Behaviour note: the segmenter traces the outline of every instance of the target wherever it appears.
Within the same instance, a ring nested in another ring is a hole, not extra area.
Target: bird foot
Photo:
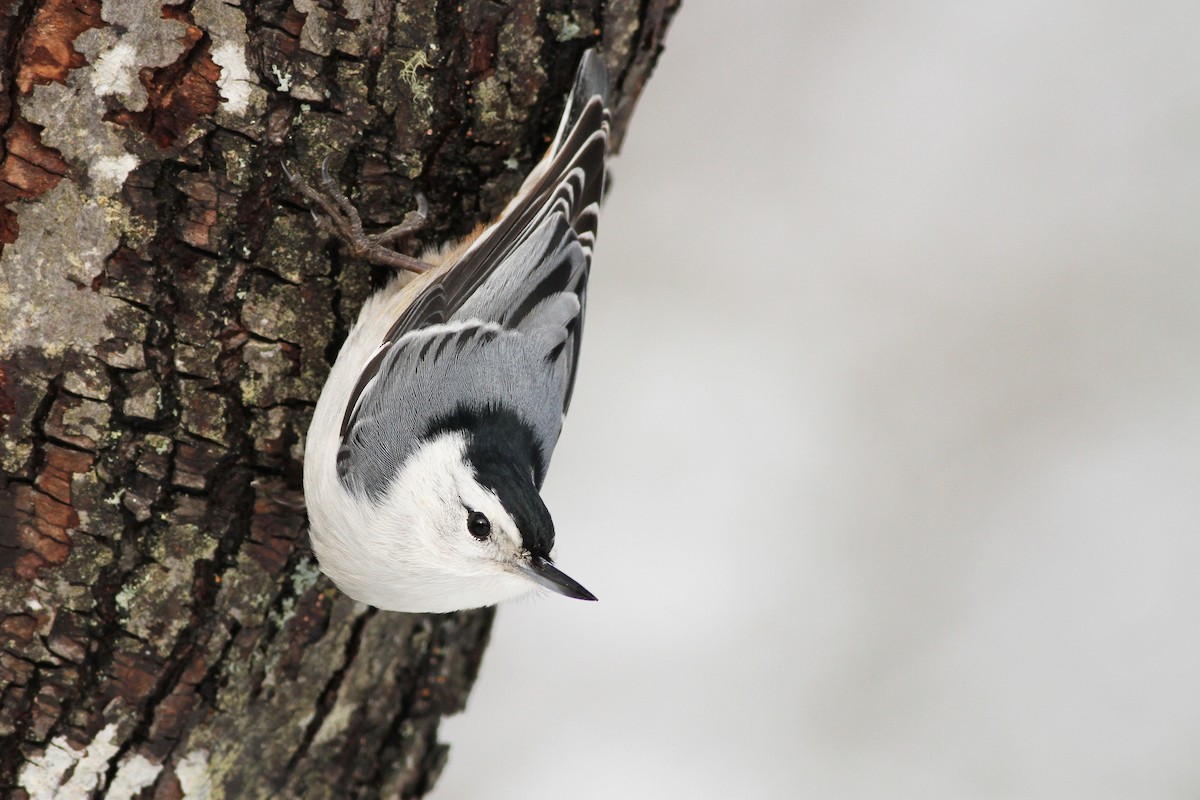
[[[328,168],[330,156],[326,156],[321,165],[321,190],[314,189],[303,177],[282,165],[285,174],[293,186],[312,206],[314,220],[322,231],[341,240],[354,257],[399,270],[421,273],[431,269],[433,265],[402,253],[388,246],[424,228],[427,224],[428,204],[424,195],[416,192],[417,210],[408,213],[400,223],[380,233],[369,234],[364,231],[359,213],[331,175]]]

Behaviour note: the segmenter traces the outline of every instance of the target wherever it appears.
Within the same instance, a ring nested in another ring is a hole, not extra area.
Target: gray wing
[[[588,270],[597,227],[599,203],[603,194],[609,120],[607,71],[597,52],[588,50],[582,58],[568,104],[542,174],[534,185],[524,187],[513,208],[482,234],[452,267],[428,285],[397,319],[383,340],[381,352],[365,367],[347,405],[342,427],[343,439],[349,436],[367,392],[379,390],[378,371],[392,350],[411,331],[452,321],[478,320],[497,323],[510,329],[536,323],[529,316],[544,303],[559,303],[561,295],[571,295],[580,310],[564,324],[566,330],[561,353],[555,356],[556,367],[566,369],[566,385],[554,404],[563,413],[569,405],[580,346]]]
[[[542,447],[543,463],[548,463],[561,427],[560,403],[570,377],[565,353],[569,320],[578,315],[578,302],[572,295],[560,294],[533,309],[518,328],[507,328],[497,323],[476,321],[440,324],[407,333],[390,348],[355,409],[354,422],[339,451],[337,467],[340,479],[354,492],[380,499],[420,439],[462,408],[481,409],[496,403],[514,411],[531,427]]]

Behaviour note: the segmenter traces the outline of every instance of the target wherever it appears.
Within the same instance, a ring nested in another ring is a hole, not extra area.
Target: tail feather
[[[564,136],[574,128],[592,98],[599,98],[603,107],[608,108],[610,88],[610,81],[607,67],[596,49],[590,49],[584,53],[577,70],[573,86],[568,97],[567,106],[550,149],[550,153],[557,155],[561,147]]]
[[[514,264],[508,257],[529,238],[549,212],[563,213],[576,237],[585,245],[589,262],[596,231],[597,210],[604,193],[610,114],[608,107],[609,79],[603,60],[595,50],[587,50],[581,60],[555,140],[542,161],[537,165],[500,218],[482,232],[448,270],[431,282],[397,320],[385,338],[386,344],[414,327],[446,321],[457,316],[469,299],[475,297],[472,312],[480,311],[479,303],[488,298],[498,310],[509,299],[496,292],[489,298],[477,294],[484,283]],[[522,281],[500,280],[509,285],[519,285]],[[565,205],[554,205],[560,198]]]

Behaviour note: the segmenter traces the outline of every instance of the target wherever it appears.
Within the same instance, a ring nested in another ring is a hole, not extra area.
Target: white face
[[[462,432],[452,432],[424,443],[408,460],[359,539],[363,552],[357,556],[357,579],[335,579],[341,589],[357,599],[388,610],[413,611],[447,611],[491,605],[532,591],[538,584],[519,566],[527,562],[519,529],[494,492],[479,484],[465,458],[466,443]]]

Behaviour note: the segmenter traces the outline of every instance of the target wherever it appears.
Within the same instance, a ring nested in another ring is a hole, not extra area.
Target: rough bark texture
[[[372,226],[396,223],[424,191],[434,212],[426,243],[464,233],[502,207],[548,142],[580,52],[599,41],[617,79],[617,138],[653,65],[676,0],[412,0],[112,0],[0,0],[0,244],[0,740],[0,795],[22,797],[413,797],[430,788],[447,755],[435,737],[441,716],[462,709],[487,642],[491,611],[432,616],[380,613],[344,598],[320,575],[307,546],[300,475],[304,432],[329,365],[359,305],[384,275],[350,260],[320,233],[281,178],[281,159],[312,173],[326,154]]]

